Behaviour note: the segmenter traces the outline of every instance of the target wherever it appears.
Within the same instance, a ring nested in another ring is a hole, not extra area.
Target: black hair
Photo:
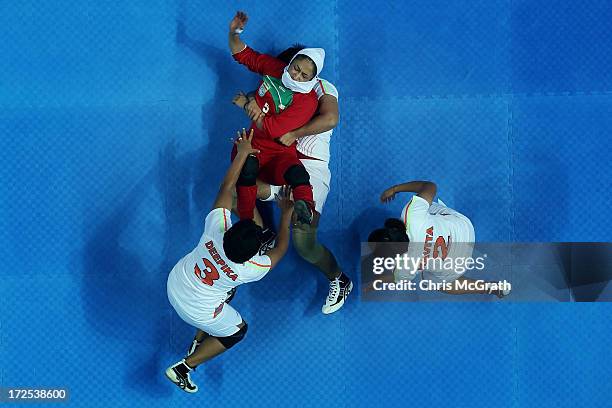
[[[306,48],[304,45],[297,43],[295,44],[294,44],[277,55],[277,58],[281,60],[287,64],[289,64],[298,52]]]
[[[236,263],[243,263],[247,261],[257,254],[261,245],[262,228],[256,224],[253,220],[241,220],[235,224],[225,232],[223,239],[223,248],[227,258]]]
[[[375,256],[390,257],[404,253],[408,250],[408,244],[409,240],[404,223],[400,220],[395,218],[388,218],[384,224],[384,228],[377,229],[371,232],[368,237],[368,241],[375,255]]]

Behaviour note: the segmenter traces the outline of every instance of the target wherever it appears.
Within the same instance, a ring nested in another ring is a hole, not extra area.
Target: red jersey
[[[263,120],[263,130],[259,130],[253,121],[251,128],[254,129],[253,146],[261,150],[265,149],[269,151],[281,151],[287,149],[295,150],[297,144],[287,147],[274,140],[289,132],[306,124],[315,113],[318,105],[318,98],[314,90],[307,94],[294,92],[289,107],[278,106],[266,85],[261,81],[255,96],[258,105],[266,114]],[[261,75],[265,75],[275,78],[281,78],[286,65],[283,61],[268,55],[259,53],[247,46],[244,50],[233,55],[234,59],[241,64],[245,65],[248,69]]]

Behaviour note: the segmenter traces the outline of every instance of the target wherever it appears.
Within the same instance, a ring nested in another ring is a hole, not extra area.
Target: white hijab
[[[314,87],[322,70],[324,65],[325,53],[324,49],[320,48],[305,48],[297,53],[290,62],[284,69],[282,77],[282,81],[283,85],[292,91],[305,94],[310,92]],[[289,66],[298,55],[304,55],[310,58],[315,64],[317,70],[315,75],[312,80],[305,82],[296,81],[292,79],[288,71]]]

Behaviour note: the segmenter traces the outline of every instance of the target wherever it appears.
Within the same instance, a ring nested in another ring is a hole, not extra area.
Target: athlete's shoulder
[[[319,78],[316,83],[314,89],[318,99],[325,95],[329,95],[334,96],[338,100],[338,92],[335,86],[329,81],[322,78]]]
[[[402,220],[407,229],[416,227],[416,228],[420,227],[420,226],[428,214],[429,203],[421,197],[414,195],[406,205],[402,212]]]

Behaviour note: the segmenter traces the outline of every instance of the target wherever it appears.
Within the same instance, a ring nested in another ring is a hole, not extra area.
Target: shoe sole
[[[182,388],[179,384],[180,384],[180,380],[178,378],[175,374],[171,366],[170,368],[166,369],[165,374],[167,378],[171,381],[180,389],[188,393],[196,393],[199,389],[197,385],[195,385],[195,389],[194,390],[190,390],[186,388]]]
[[[353,284],[351,280],[348,287],[346,294],[342,300],[340,302],[326,310],[324,305],[322,311],[322,313],[327,315],[335,312],[341,308],[344,304],[346,299],[347,299],[353,288]]]
[[[299,200],[294,203],[294,211],[297,217],[297,221],[303,224],[310,225],[312,221],[313,215],[306,204],[303,200]]]

